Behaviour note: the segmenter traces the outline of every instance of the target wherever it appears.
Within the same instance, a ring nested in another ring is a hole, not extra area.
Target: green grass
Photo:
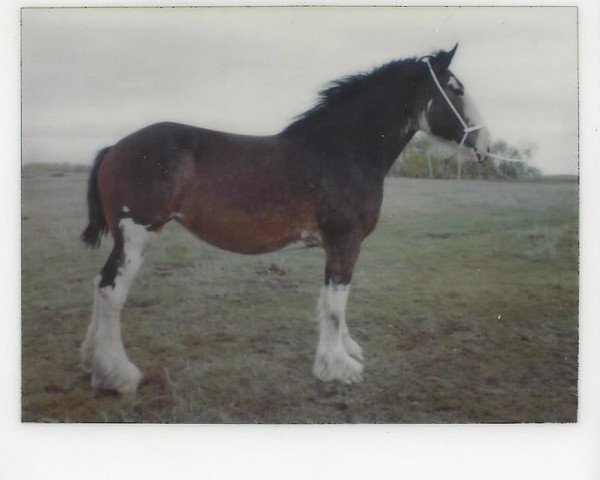
[[[95,394],[79,364],[78,349],[91,315],[92,280],[108,255],[110,240],[98,250],[87,250],[78,238],[85,224],[86,169],[35,165],[23,169],[22,274],[22,417],[24,421],[75,422],[299,423],[390,422],[425,423],[458,422],[576,422],[577,409],[578,293],[578,247],[577,186],[574,182],[508,183],[388,179],[380,223],[373,235],[366,240],[356,268],[348,309],[350,331],[363,347],[367,358],[363,383],[351,386],[318,382],[310,373],[317,337],[313,314],[323,274],[324,253],[318,249],[249,256],[230,254],[201,243],[177,225],[169,225],[151,248],[123,311],[123,333],[129,355],[146,376],[135,398]]]

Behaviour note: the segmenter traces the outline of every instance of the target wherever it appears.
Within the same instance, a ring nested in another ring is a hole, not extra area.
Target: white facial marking
[[[462,96],[463,102],[463,108],[465,119],[469,125],[479,125],[483,123],[482,118],[477,108],[469,95],[466,94]]]
[[[477,126],[484,125],[484,121],[471,97],[466,94],[462,97],[463,101],[463,108],[465,120],[469,126]],[[482,128],[476,132],[477,138],[475,147],[478,152],[486,152],[490,144],[490,137],[487,128]]]
[[[454,76],[450,76],[448,81],[448,85],[458,90],[462,90],[462,87],[458,81]]]
[[[130,211],[130,210],[127,206],[123,206],[122,208],[122,212],[125,213],[129,213]]]

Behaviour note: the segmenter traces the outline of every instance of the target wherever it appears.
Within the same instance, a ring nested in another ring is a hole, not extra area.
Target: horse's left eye
[[[449,87],[449,89],[458,95],[464,95],[464,90],[461,88],[451,84],[447,86]]]

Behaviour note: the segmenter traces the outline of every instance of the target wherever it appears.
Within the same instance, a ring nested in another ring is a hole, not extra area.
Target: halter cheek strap
[[[443,89],[431,65],[429,57],[422,57],[421,59],[427,66],[434,83],[438,89],[456,117],[459,121],[463,129],[463,136],[459,145],[459,147],[463,145],[469,133],[480,129],[485,128],[485,125],[473,126],[469,126],[462,117],[456,108],[452,103]]]

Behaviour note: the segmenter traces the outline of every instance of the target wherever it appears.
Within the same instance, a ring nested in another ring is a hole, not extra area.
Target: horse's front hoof
[[[333,352],[318,352],[315,361],[313,372],[316,377],[321,380],[327,382],[336,380],[348,384],[356,383],[362,381],[362,375],[363,365],[358,361],[351,357],[343,348],[339,351]]]
[[[81,368],[87,373],[93,373],[93,356],[89,347],[85,344],[83,344],[80,350]]]
[[[347,334],[342,337],[344,347],[349,355],[362,363],[364,360],[362,349],[358,343]]]
[[[115,391],[121,394],[131,394],[135,393],[143,376],[139,369],[133,364],[127,360],[111,366],[103,365],[95,366],[92,375],[92,385],[94,389],[99,390]]]

